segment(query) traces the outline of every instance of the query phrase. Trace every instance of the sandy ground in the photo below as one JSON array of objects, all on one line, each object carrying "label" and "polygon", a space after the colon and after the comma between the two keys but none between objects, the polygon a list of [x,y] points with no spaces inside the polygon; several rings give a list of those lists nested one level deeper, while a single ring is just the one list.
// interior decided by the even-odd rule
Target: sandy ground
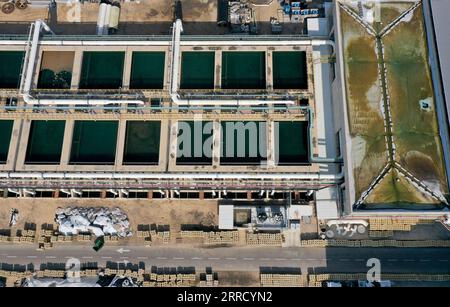
[{"label": "sandy ground", "polygon": [[[121,3],[120,22],[154,22],[173,21],[173,13],[172,2],[160,0],[142,0],[138,2],[128,3]],[[58,22],[64,23],[67,22],[81,22],[96,23],[97,21],[99,9],[99,5],[95,3],[89,3],[87,2],[83,4],[79,3],[67,5],[59,4],[57,7]]]},{"label": "sandy ground", "polygon": [[43,54],[42,62],[41,66],[41,70],[45,69],[49,69],[55,72],[68,71],[72,72],[75,53],[70,51],[66,52],[52,51],[45,51]]},{"label": "sandy ground", "polygon": [[4,14],[4,13],[0,11],[0,21],[3,22],[33,22],[38,19],[47,20],[48,16],[48,8],[37,8],[27,7],[26,9],[22,10],[17,9],[17,8],[10,14]]},{"label": "sandy ground", "polygon": [[[128,200],[106,199],[102,200],[98,199],[19,199],[9,198],[0,200],[0,229],[5,229],[9,228],[10,211],[13,207],[19,210],[19,219],[16,229],[23,229],[25,223],[35,223],[39,229],[43,223],[53,223],[55,227],[54,218],[55,210],[59,207],[79,206],[82,207],[120,207],[128,216],[133,232],[137,229],[137,224],[145,224],[170,225],[171,241],[175,243],[181,224],[193,224],[214,225],[218,225],[218,210],[217,201],[211,200],[197,200],[193,201],[187,200],[142,200],[138,199]],[[143,243],[143,238],[138,238],[134,235],[132,238],[120,240],[120,244],[136,244]]]}]

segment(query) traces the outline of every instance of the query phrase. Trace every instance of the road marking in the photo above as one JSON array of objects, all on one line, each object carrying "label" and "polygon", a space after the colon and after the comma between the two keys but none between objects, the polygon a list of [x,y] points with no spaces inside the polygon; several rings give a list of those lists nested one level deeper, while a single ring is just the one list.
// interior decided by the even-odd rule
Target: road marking
[{"label": "road marking", "polygon": [[[296,261],[301,261],[301,259],[299,258],[292,258],[289,260]],[[267,259],[267,258],[266,257],[266,259]],[[261,260],[262,260],[262,259],[261,258]]]},{"label": "road marking", "polygon": [[201,260],[204,258],[196,257],[194,257],[190,259],[194,260]]},{"label": "road marking", "polygon": [[108,256],[103,256],[100,258],[105,259],[112,259],[112,257]]},{"label": "road marking", "polygon": [[[230,257],[228,257],[224,259],[228,260],[235,260],[238,258]],[[261,258],[261,260],[262,260],[262,259]]]},{"label": "road marking", "polygon": [[207,259],[212,260],[220,260],[220,258],[216,257],[210,257]]},{"label": "road marking", "polygon": [[91,259],[94,257],[90,256],[84,256],[81,258],[86,259]]},{"label": "road marking", "polygon": [[408,262],[413,262],[416,260],[412,259],[403,259],[403,261]]},{"label": "road marking", "polygon": [[7,258],[17,258],[17,256],[7,256]]},{"label": "road marking", "polygon": [[147,257],[136,257],[141,260],[145,260],[149,258]]},{"label": "road marking", "polygon": [[339,259],[339,261],[345,262],[350,261],[350,259]]},{"label": "road marking", "polygon": [[121,259],[128,259],[128,257],[124,256],[122,257],[119,258]]},{"label": "road marking", "polygon": [[252,261],[256,258],[243,258],[243,260],[248,261]]},{"label": "road marking", "polygon": [[186,258],[182,257],[173,257],[174,260],[183,260]]},{"label": "road marking", "polygon": [[421,259],[418,261],[423,262],[429,262],[432,260],[425,259]]},{"label": "road marking", "polygon": [[443,262],[447,262],[450,260],[446,259],[441,259],[437,261]]},{"label": "road marking", "polygon": [[168,257],[157,257],[157,259],[164,260],[168,259],[166,258]]},{"label": "road marking", "polygon": [[34,259],[38,258],[36,257],[38,256],[27,256],[27,258]]},{"label": "road marking", "polygon": [[307,258],[303,260],[307,261],[316,261],[319,259],[311,258]]},{"label": "road marking", "polygon": [[275,258],[275,260],[280,261],[284,261],[287,259],[285,258]]},{"label": "road marking", "polygon": [[399,260],[397,259],[389,259],[386,261],[391,262],[396,262]]},{"label": "road marking", "polygon": [[56,259],[56,257],[54,256],[45,256],[46,259]]}]

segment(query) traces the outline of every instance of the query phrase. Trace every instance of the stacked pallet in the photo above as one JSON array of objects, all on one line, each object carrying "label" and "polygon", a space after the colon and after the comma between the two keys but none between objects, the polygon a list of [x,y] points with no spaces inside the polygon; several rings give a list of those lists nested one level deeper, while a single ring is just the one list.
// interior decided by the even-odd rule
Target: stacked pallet
[{"label": "stacked pallet", "polygon": [[249,245],[274,245],[281,246],[283,242],[283,237],[281,233],[247,233],[246,238],[246,243]]},{"label": "stacked pallet", "polygon": [[76,236],[76,240],[79,242],[90,242],[92,239],[92,235],[90,234],[79,234]]},{"label": "stacked pallet", "polygon": [[239,242],[239,235],[238,231],[219,231],[215,232],[203,232],[203,243],[206,244],[235,244]]},{"label": "stacked pallet", "polygon": [[301,247],[408,247],[412,248],[417,247],[450,247],[450,240],[433,240],[411,241],[385,240],[301,240]]},{"label": "stacked pallet", "polygon": [[307,275],[295,274],[271,274],[261,273],[260,276],[261,282],[261,286],[266,287],[304,287],[308,286],[308,282]]},{"label": "stacked pallet", "polygon": [[205,232],[203,231],[182,231],[180,232],[181,238],[203,238]]},{"label": "stacked pallet", "polygon": [[116,235],[105,235],[104,238],[105,243],[117,243],[119,241],[119,237]]},{"label": "stacked pallet", "polygon": [[217,272],[213,272],[211,267],[207,267],[209,268],[206,268],[206,272],[200,274],[200,279],[199,286],[208,287],[218,286],[219,285],[218,274]]},{"label": "stacked pallet", "polygon": [[376,238],[383,238],[392,237],[393,235],[393,231],[391,230],[370,230],[369,233],[369,237]]},{"label": "stacked pallet", "polygon": [[196,282],[196,276],[195,271],[188,271],[182,268],[160,268],[152,267],[151,271],[143,274],[143,281],[142,285],[145,287],[156,287],[179,286],[194,286]]},{"label": "stacked pallet", "polygon": [[53,229],[53,225],[49,224],[43,224],[41,227],[40,235],[38,238],[38,245],[39,249],[43,250],[52,248],[53,246],[52,237],[56,234],[57,234]]},{"label": "stacked pallet", "polygon": [[140,224],[136,232],[137,238],[143,238],[146,244],[147,245],[151,245],[155,242],[160,242],[163,244],[170,244],[170,230],[169,225],[158,225],[154,224],[148,225]]},{"label": "stacked pallet", "polygon": [[[411,231],[412,226],[416,225],[422,221],[418,218],[408,218],[394,219],[388,218],[386,219],[370,219],[369,224],[370,230],[381,231]],[[425,223],[425,220],[422,222]]]}]

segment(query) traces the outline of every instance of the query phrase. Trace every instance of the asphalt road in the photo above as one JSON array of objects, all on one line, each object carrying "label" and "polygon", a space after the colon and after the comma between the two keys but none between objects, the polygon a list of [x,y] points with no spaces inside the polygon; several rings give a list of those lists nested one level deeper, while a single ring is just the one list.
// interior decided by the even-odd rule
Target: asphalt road
[{"label": "asphalt road", "polygon": [[[50,250],[42,251],[36,250],[36,245],[0,245],[0,262],[12,264],[19,264],[64,263],[70,258],[77,258],[82,262],[96,262],[103,267],[108,261],[137,263],[144,262],[147,268],[153,265],[162,267],[193,266],[200,270],[210,265],[215,271],[258,271],[260,267],[300,267],[304,273],[308,270],[316,272],[365,272],[369,269],[366,265],[369,258],[378,258],[381,263],[381,271],[387,273],[431,273],[450,274],[450,248],[291,248],[269,247],[230,247],[210,248],[174,246],[168,247],[156,246],[150,247],[134,246],[118,247],[106,246],[97,253],[88,246],[57,246]],[[122,252],[117,251],[122,248]]]}]

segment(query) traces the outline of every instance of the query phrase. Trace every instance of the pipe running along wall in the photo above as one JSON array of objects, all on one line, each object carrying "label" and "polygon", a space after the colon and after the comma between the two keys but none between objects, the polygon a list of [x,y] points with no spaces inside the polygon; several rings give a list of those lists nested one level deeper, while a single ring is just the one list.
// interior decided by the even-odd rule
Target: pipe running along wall
[{"label": "pipe running along wall", "polygon": [[[296,104],[296,100],[281,100],[259,99],[215,99],[221,95],[215,95],[210,99],[182,99],[178,93],[179,87],[179,77],[180,67],[179,63],[180,59],[180,52],[181,34],[183,31],[182,21],[178,19],[173,23],[172,44],[172,57],[171,74],[170,95],[173,102],[179,105],[208,105],[212,104],[219,105],[252,105],[275,104],[280,103],[292,105]],[[334,51],[334,42],[330,40],[307,40],[303,43],[306,45],[318,46],[323,45],[330,45]],[[286,42],[280,41],[269,41],[264,43],[266,45],[277,46],[286,45]],[[259,45],[259,42],[247,42],[249,46]]]},{"label": "pipe running along wall", "polygon": [[22,74],[22,78],[21,83],[24,87],[21,87],[23,99],[26,104],[35,105],[56,105],[60,104],[65,105],[96,105],[119,104],[144,104],[143,100],[134,100],[90,99],[37,99],[31,96],[31,91],[36,64],[40,36],[42,29],[53,34],[54,34],[45,22],[41,20],[37,20],[34,24],[34,31],[31,43],[31,48],[27,42],[27,50],[24,65],[27,65],[26,69],[24,69],[25,75]]}]

